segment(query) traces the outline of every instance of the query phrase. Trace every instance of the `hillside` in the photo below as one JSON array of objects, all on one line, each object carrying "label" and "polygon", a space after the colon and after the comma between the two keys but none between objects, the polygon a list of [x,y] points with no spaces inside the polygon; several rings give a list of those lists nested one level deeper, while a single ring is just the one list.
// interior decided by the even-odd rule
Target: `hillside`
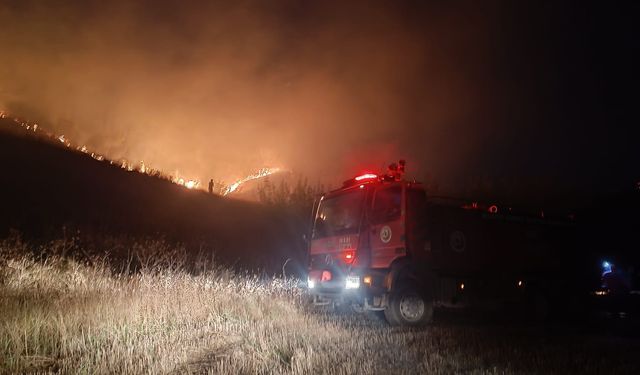
[{"label": "hillside", "polygon": [[17,230],[30,239],[47,239],[67,235],[70,230],[79,230],[86,235],[112,234],[128,236],[161,237],[169,241],[182,243],[193,249],[214,251],[218,259],[230,263],[251,266],[275,266],[288,257],[300,254],[300,228],[285,216],[257,204],[224,198],[197,190],[190,190],[160,178],[127,171],[105,161],[95,160],[89,156],[20,132],[5,119],[0,119],[0,194],[5,202],[0,213],[0,236],[4,237],[11,228]]}]

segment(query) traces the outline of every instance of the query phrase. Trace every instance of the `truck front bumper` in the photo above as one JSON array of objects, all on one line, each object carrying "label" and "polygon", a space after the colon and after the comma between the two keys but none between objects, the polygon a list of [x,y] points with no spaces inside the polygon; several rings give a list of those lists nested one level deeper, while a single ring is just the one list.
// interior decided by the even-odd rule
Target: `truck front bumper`
[{"label": "truck front bumper", "polygon": [[[326,305],[335,303],[340,304],[356,304],[362,306],[379,307],[386,291],[381,282],[383,277],[372,278],[371,276],[367,278],[359,275],[352,274],[335,280],[325,281],[321,281],[310,276],[307,289],[309,294],[313,299],[314,305]],[[378,283],[372,282],[375,279],[380,279]]]}]

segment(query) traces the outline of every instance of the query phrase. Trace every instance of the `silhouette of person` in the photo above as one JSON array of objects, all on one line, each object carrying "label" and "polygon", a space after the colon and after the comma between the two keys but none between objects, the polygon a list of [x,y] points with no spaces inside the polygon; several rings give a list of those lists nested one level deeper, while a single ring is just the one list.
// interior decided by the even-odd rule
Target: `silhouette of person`
[{"label": "silhouette of person", "polygon": [[213,192],[214,182],[212,178],[209,182],[208,189],[208,191],[211,195]]}]

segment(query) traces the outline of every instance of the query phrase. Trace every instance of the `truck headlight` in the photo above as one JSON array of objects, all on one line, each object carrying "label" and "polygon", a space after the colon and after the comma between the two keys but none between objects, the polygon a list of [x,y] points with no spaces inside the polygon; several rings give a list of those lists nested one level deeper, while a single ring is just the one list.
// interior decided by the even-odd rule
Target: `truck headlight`
[{"label": "truck headlight", "polygon": [[358,276],[347,276],[346,278],[345,285],[345,289],[358,289],[360,286],[360,277]]},{"label": "truck headlight", "polygon": [[315,288],[315,281],[313,279],[309,278],[308,277],[307,283],[308,289],[312,289]]}]

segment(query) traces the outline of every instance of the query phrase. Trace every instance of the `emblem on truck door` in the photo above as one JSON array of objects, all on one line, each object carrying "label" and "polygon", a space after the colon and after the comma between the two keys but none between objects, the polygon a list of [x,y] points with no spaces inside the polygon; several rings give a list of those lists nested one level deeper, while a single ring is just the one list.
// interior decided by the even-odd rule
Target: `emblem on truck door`
[{"label": "emblem on truck door", "polygon": [[387,243],[391,240],[392,234],[391,228],[389,226],[385,226],[381,228],[380,234],[380,238],[383,243]]}]

